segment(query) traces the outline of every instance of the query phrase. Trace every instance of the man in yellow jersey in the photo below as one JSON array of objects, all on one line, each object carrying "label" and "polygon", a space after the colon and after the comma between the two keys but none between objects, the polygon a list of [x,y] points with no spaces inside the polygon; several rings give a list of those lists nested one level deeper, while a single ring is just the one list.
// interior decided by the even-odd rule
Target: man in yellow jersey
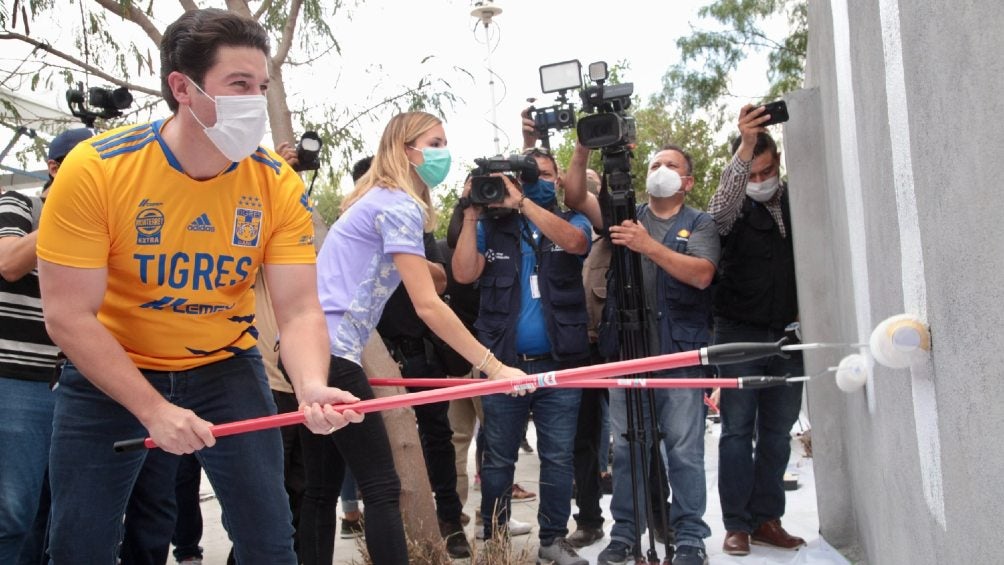
[{"label": "man in yellow jersey", "polygon": [[164,32],[161,48],[161,90],[173,114],[169,119],[112,131],[83,142],[66,158],[43,213],[38,244],[40,282],[47,330],[69,359],[57,387],[50,466],[53,499],[50,538],[52,563],[115,563],[126,502],[146,452],[114,453],[112,442],[148,434],[165,452],[197,454],[222,504],[224,522],[235,545],[237,562],[295,564],[289,508],[284,490],[280,433],[275,429],[214,440],[210,425],[273,414],[276,410],[256,346],[254,276],[263,264],[283,342],[282,354],[310,430],[324,434],[362,418],[351,410],[339,415],[328,404],[355,401],[354,396],[327,385],[329,339],[317,297],[311,222],[301,180],[274,152],[257,147],[267,128],[268,38],[258,23],[218,9],[186,12]]}]

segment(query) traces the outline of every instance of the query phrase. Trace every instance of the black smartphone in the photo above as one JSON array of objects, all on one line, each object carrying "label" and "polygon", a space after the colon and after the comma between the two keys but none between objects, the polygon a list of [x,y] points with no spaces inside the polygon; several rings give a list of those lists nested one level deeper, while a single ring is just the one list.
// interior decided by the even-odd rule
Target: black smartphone
[{"label": "black smartphone", "polygon": [[789,116],[785,100],[780,100],[764,104],[764,113],[770,116],[769,120],[759,125],[764,126],[768,126],[788,121]]}]

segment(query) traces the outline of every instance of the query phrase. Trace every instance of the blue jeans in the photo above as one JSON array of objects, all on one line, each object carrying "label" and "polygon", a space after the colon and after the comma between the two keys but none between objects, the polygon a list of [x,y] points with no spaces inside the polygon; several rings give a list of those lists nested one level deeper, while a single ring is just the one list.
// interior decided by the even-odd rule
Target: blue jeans
[{"label": "blue jeans", "polygon": [[[145,429],[131,413],[92,385],[73,365],[65,366],[56,395],[50,467],[53,500],[50,527],[51,564],[88,563],[114,565],[123,531],[122,521],[131,489],[148,454],[145,450],[116,454],[111,447],[114,441],[147,435]],[[278,428],[220,438],[214,447],[196,452],[220,502],[225,527],[234,543],[237,563],[271,563],[295,565],[290,508],[283,485],[282,443]],[[275,414],[276,409],[258,353],[252,349],[234,358],[183,372],[144,372],[148,382],[171,402],[194,411],[209,422],[222,423]]]},{"label": "blue jeans", "polygon": [[196,457],[192,455],[181,456],[177,472],[175,484],[175,496],[177,508],[177,518],[172,536],[171,543],[176,547],[173,551],[174,558],[178,561],[188,558],[203,558],[203,548],[199,545],[203,532],[203,524],[200,504],[201,468]]},{"label": "blue jeans", "polygon": [[47,383],[0,377],[0,501],[0,559],[0,563],[15,563],[25,539],[30,536],[39,506],[48,458],[55,396],[49,389]]},{"label": "blue jeans", "polygon": [[[506,394],[495,394],[482,397],[484,412],[485,451],[480,473],[482,488],[481,508],[486,536],[491,538],[493,523],[505,527],[509,519],[515,464],[527,419],[532,410],[537,436],[537,449],[540,462],[540,483],[538,515],[539,535],[542,545],[550,544],[555,538],[566,536],[568,519],[570,515],[573,474],[573,449],[581,389],[542,388],[533,393],[514,398]],[[529,375],[555,370],[559,367],[556,361],[544,360],[516,364]]]},{"label": "blue jeans", "polygon": [[[764,522],[781,517],[785,511],[785,495],[783,477],[790,455],[791,429],[797,419],[801,404],[802,383],[787,386],[750,390],[722,389],[720,401],[722,431],[719,443],[719,474],[718,487],[726,530],[751,532]],[[776,356],[749,362],[720,366],[722,377],[753,375],[795,376],[804,374],[802,354],[794,351],[788,359]],[[752,342],[775,342],[784,335],[784,330],[753,326],[723,319],[716,319],[715,343]]]},{"label": "blue jeans", "polygon": [[166,563],[170,545],[178,514],[176,500],[176,481],[181,457],[155,448],[147,452],[145,460],[135,481],[127,504],[124,523],[124,530],[120,555],[121,565],[160,565]]},{"label": "blue jeans", "polygon": [[[677,545],[704,547],[704,539],[711,535],[710,527],[703,520],[707,498],[704,461],[705,408],[703,402],[703,389],[664,389],[654,391],[656,412],[666,454],[668,480],[672,493],[669,520],[675,532]],[[625,389],[611,389],[610,396],[611,433],[614,445],[613,480],[613,492],[610,507],[615,523],[610,534],[611,539],[633,546],[635,542],[635,531],[642,532],[647,528],[647,514],[640,511],[641,524],[635,524],[634,507],[645,509],[645,488],[652,484],[643,479],[640,453],[636,451],[635,484],[639,485],[637,498],[632,501],[632,483],[630,457],[630,449],[639,447],[630,445],[626,438],[628,408]],[[649,458],[658,450],[653,451],[648,391],[635,391],[642,402],[646,432],[644,449]]]}]

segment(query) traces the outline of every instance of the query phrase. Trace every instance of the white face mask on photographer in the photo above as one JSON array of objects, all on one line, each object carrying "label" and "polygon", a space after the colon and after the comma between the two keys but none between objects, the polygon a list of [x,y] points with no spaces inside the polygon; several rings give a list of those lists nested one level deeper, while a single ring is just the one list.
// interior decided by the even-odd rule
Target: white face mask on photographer
[{"label": "white face mask on photographer", "polygon": [[755,201],[762,203],[769,201],[777,193],[779,186],[779,176],[775,175],[759,183],[749,182],[746,189],[746,194]]},{"label": "white face mask on photographer", "polygon": [[268,125],[267,104],[266,97],[262,95],[232,95],[210,96],[189,77],[190,82],[204,95],[213,100],[216,106],[216,124],[208,128],[189,107],[189,112],[204,129],[205,134],[221,153],[231,161],[238,162],[249,156],[256,150],[265,134]]},{"label": "white face mask on photographer", "polygon": [[682,186],[682,177],[675,171],[665,166],[660,166],[656,169],[649,172],[646,181],[646,190],[651,196],[663,198],[671,197],[678,193]]}]

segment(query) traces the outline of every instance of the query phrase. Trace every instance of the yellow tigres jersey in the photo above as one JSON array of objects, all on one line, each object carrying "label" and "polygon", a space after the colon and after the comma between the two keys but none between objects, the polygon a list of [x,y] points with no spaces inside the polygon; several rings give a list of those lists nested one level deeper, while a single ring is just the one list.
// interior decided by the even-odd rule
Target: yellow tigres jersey
[{"label": "yellow tigres jersey", "polygon": [[40,259],[75,268],[108,268],[108,287],[98,317],[140,368],[169,371],[190,369],[229,357],[256,344],[254,284],[259,265],[315,263],[312,223],[302,181],[274,152],[262,148],[213,179],[198,181],[188,177],[160,135],[164,120],[120,129],[83,141],[64,159],[44,208],[37,248]]}]

